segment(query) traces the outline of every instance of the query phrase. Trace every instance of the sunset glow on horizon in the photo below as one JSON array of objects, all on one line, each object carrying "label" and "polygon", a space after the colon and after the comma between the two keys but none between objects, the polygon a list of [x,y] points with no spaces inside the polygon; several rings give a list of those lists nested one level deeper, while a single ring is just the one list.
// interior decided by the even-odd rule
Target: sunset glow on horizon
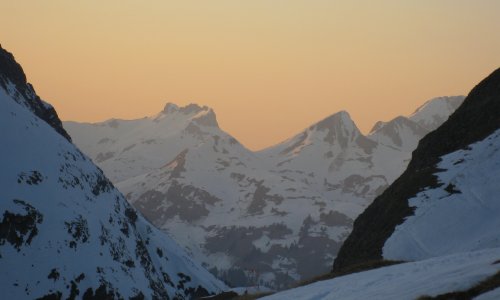
[{"label": "sunset glow on horizon", "polygon": [[130,119],[153,115],[161,111],[167,101],[182,105],[195,103],[212,107],[217,115],[220,126],[250,148],[255,150],[275,144],[297,133],[311,124],[340,110],[347,110],[363,132],[368,132],[377,120],[389,120],[399,115],[408,115],[427,100],[440,96],[465,95],[483,78],[500,66],[500,1],[491,0],[395,1],[260,0],[182,1],[95,1],[21,1],[4,1],[0,13],[0,44],[17,58],[39,95],[54,106],[63,120],[94,122],[114,118]]}]

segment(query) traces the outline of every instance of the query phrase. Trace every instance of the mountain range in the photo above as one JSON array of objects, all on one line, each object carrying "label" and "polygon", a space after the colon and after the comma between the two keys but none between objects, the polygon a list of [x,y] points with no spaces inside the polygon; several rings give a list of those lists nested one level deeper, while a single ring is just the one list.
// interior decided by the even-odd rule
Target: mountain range
[{"label": "mountain range", "polygon": [[157,115],[134,120],[113,119],[99,123],[64,122],[64,126],[79,147],[97,163],[132,204],[152,223],[169,234],[216,276],[233,286],[264,285],[277,289],[288,287],[300,280],[328,272],[340,247],[351,231],[354,219],[404,171],[419,140],[442,123],[462,103],[464,96],[433,98],[408,117],[400,116],[388,122],[378,122],[367,136],[362,134],[346,111],[338,112],[305,129],[293,137],[275,146],[253,153],[219,127],[214,111],[208,107],[192,104],[182,107],[169,103]]},{"label": "mountain range", "polygon": [[442,97],[429,100],[409,116],[376,123],[368,135],[363,135],[346,111],[338,112],[310,126],[288,140],[258,152],[250,151],[219,127],[213,109],[193,104],[182,107],[170,103],[155,116],[134,120],[111,120],[94,124],[61,122],[54,108],[39,97],[11,53],[0,47],[0,135],[2,139],[0,181],[0,288],[5,299],[193,299],[218,294],[214,299],[235,296],[217,276],[233,286],[266,286],[276,289],[287,288],[297,281],[330,271],[311,284],[270,295],[267,299],[498,299],[500,295],[500,205],[498,200],[500,168],[500,68],[485,78],[465,97]]}]

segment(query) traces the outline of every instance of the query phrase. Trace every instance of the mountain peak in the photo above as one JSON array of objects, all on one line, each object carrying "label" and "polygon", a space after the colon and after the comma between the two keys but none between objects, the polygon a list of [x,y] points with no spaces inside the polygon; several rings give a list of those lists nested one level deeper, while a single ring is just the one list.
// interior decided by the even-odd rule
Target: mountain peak
[{"label": "mountain peak", "polygon": [[201,106],[197,104],[193,103],[191,103],[185,106],[178,106],[177,104],[168,102],[165,106],[163,110],[163,113],[167,114],[172,113],[181,113],[186,115],[195,114],[205,111],[208,111],[213,110],[207,106]]},{"label": "mountain peak", "polygon": [[198,124],[204,126],[214,127],[218,127],[218,124],[215,113],[212,109],[208,109],[202,113],[198,113],[196,116],[192,118],[192,121],[194,121]]},{"label": "mountain peak", "polygon": [[168,102],[165,106],[163,110],[163,113],[167,114],[171,113],[176,112],[179,110],[179,106],[178,105],[174,103]]},{"label": "mountain peak", "polygon": [[454,106],[455,110],[462,103],[465,98],[465,96],[439,96],[441,97],[436,97],[429,100],[416,109],[412,116],[423,110],[427,108],[427,110],[430,106],[434,106],[436,107],[441,105],[442,107],[443,105],[450,106]]},{"label": "mountain peak", "polygon": [[338,140],[342,146],[346,146],[348,141],[358,136],[361,133],[357,127],[347,111],[342,110],[326,118],[312,126],[311,126],[310,130],[321,131],[328,131],[324,141],[333,144],[335,140]]},{"label": "mountain peak", "polygon": [[179,106],[174,103],[167,103],[164,108],[160,116],[163,114],[164,115],[180,114],[184,116],[189,120],[201,126],[218,127],[217,119],[215,113],[211,107],[205,106],[201,106],[197,104],[192,103],[185,106]]},{"label": "mountain peak", "polygon": [[417,123],[421,126],[431,131],[435,129],[447,119],[449,115],[457,109],[461,105],[465,98],[464,96],[444,96],[442,97],[437,97],[427,101],[421,106],[412,114],[409,117],[409,119]]},{"label": "mountain peak", "polygon": [[342,110],[327,117],[322,120],[315,125],[312,127],[314,127],[318,130],[331,129],[336,127],[340,125],[343,125],[351,127],[356,127],[348,112],[344,110]]}]

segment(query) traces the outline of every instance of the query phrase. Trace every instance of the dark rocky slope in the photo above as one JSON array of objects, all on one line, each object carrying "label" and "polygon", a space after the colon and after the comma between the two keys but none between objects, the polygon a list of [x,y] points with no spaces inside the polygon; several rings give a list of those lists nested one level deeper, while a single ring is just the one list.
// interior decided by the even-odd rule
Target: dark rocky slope
[{"label": "dark rocky slope", "polygon": [[63,127],[62,123],[53,107],[39,98],[31,84],[27,82],[26,76],[20,64],[16,62],[13,55],[0,46],[0,87],[9,93],[11,97],[19,103],[29,108],[34,114],[47,123],[68,140],[71,141],[70,137]]}]

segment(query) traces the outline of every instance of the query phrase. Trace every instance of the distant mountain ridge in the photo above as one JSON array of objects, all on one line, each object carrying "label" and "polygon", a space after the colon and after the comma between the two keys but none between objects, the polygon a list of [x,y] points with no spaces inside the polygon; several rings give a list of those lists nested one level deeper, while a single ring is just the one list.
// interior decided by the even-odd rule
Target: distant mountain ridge
[{"label": "distant mountain ridge", "polygon": [[[111,120],[95,124],[68,122],[63,124],[79,146],[101,166],[133,205],[158,227],[168,232],[182,245],[215,274],[235,286],[253,285],[257,282],[276,288],[283,288],[301,279],[312,277],[329,270],[337,251],[351,230],[353,221],[365,208],[378,195],[403,172],[419,139],[430,131],[408,117],[400,117],[392,124],[380,123],[378,130],[364,136],[346,112],[339,112],[312,125],[293,137],[275,146],[253,153],[218,127],[215,114],[210,108],[193,104],[183,107],[168,103],[163,110],[155,116],[134,120]],[[441,116],[453,111],[442,109],[435,114]],[[413,116],[430,113],[424,107]],[[420,116],[423,121],[436,118]]]},{"label": "distant mountain ridge", "polygon": [[[239,144],[239,142],[219,129],[215,114],[212,109],[194,104],[181,107],[171,103],[167,103],[162,111],[154,116],[133,120],[125,120],[113,119],[96,124],[86,123],[64,122],[64,126],[79,138],[78,145],[105,170],[107,175],[116,183],[158,168],[172,160],[181,152],[189,147],[203,143],[212,136],[225,139],[232,144]],[[240,145],[241,151],[249,151]],[[89,135],[90,131],[96,135]],[[177,142],[170,143],[171,139]]]}]

